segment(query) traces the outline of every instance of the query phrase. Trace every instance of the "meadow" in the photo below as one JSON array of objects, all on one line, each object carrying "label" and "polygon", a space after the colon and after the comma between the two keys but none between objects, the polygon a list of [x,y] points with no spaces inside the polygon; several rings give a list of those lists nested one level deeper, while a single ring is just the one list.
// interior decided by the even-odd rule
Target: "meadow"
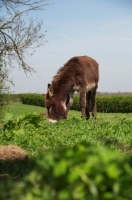
[{"label": "meadow", "polygon": [[[28,150],[34,154],[34,148],[36,153],[40,152],[44,153],[55,148],[71,146],[82,141],[86,141],[92,143],[100,145],[105,145],[118,151],[129,154],[132,150],[132,113],[97,113],[97,121],[81,119],[80,117],[81,113],[77,111],[70,110],[67,120],[62,120],[55,124],[50,124],[46,118],[42,116],[37,128],[32,124],[25,126],[24,119],[20,124],[18,128],[16,122],[16,127],[9,128],[12,133],[9,140],[5,137],[1,139],[0,143],[7,144],[12,144],[17,145],[27,150]],[[18,121],[26,114],[30,114],[35,113],[33,114],[39,115],[42,113],[46,112],[46,109],[38,106],[27,105],[19,103],[13,103],[8,105],[6,109],[5,118],[5,123],[10,119],[14,119],[14,121]]]},{"label": "meadow", "polygon": [[[3,127],[0,128],[0,145],[16,145],[27,151],[30,162],[24,161],[24,164],[20,163],[16,166],[16,163],[11,165],[7,162],[2,162],[3,168],[0,168],[0,174],[7,174],[11,178],[12,176],[13,183],[6,182],[7,177],[2,178],[6,184],[6,190],[3,185],[0,185],[1,189],[5,191],[9,190],[9,199],[13,199],[12,193],[16,196],[21,192],[23,200],[27,194],[27,199],[49,199],[90,199],[94,200],[113,199],[118,199],[118,194],[124,190],[120,188],[125,186],[116,183],[122,173],[126,173],[127,183],[123,181],[124,184],[128,185],[128,179],[132,177],[131,170],[126,171],[130,166],[124,167],[127,159],[131,163],[132,145],[132,113],[98,113],[96,122],[93,119],[87,120],[80,118],[81,113],[78,111],[69,110],[68,120],[62,120],[54,124],[50,124],[45,116],[39,114],[45,113],[46,109],[43,107],[28,105],[23,104],[19,102],[20,103],[12,103],[7,106],[3,121]],[[96,166],[93,157],[98,163],[100,162],[104,163],[100,160],[100,155],[104,154],[103,157],[105,165],[104,169],[111,167],[106,176],[106,179],[100,177],[97,177],[105,182],[109,183],[109,176],[113,176],[114,170],[115,172],[120,165],[124,171],[112,177],[112,185],[110,191],[112,192],[108,192],[110,185],[108,184],[108,188],[100,189],[101,181],[94,189],[93,182],[87,183],[93,185],[89,185],[89,194],[92,196],[86,196],[85,192],[86,190],[86,177],[82,177],[82,172],[80,171],[72,176],[71,180],[75,188],[76,175],[80,176],[83,182],[79,186],[77,185],[74,193],[72,188],[70,188],[65,191],[57,188],[62,186],[67,187],[62,181],[62,176],[58,184],[58,175],[67,177],[68,160],[67,155],[73,154],[71,160],[75,157],[77,152],[78,154],[76,159],[81,159],[77,161],[83,164],[86,162],[80,160],[85,156],[89,156],[84,152],[89,150],[89,155],[93,155],[91,163],[93,171],[95,171],[94,167]],[[41,183],[42,184],[45,178],[39,174],[40,170],[44,169],[49,173],[51,178],[51,171],[56,169],[52,178],[57,175],[57,185],[51,187],[47,186],[48,189],[43,188],[46,196],[42,193]],[[119,195],[119,200],[132,199],[132,192],[129,188],[128,194],[129,192],[129,198],[127,198],[126,192],[122,194],[123,198]],[[37,165],[33,163],[37,160],[45,162],[33,167]],[[99,169],[95,174],[102,174],[103,165],[102,163],[102,169]],[[1,197],[2,199],[7,198],[7,193],[5,192]],[[31,187],[38,188],[35,194]],[[117,165],[113,167],[112,158]],[[50,155],[47,162],[44,157]],[[18,177],[18,176],[22,177],[16,181],[14,177]],[[17,191],[12,189],[13,185],[17,188]],[[25,179],[25,174],[29,174],[29,177]],[[77,189],[82,186],[84,184],[84,189]],[[59,165],[57,165],[59,158],[61,161]],[[79,166],[78,162],[74,165]],[[66,152],[71,149],[70,153]],[[40,165],[44,165],[42,169]],[[33,171],[37,168],[37,172]],[[17,182],[18,188],[15,186]],[[70,165],[73,165],[70,160]],[[61,193],[55,191],[62,190],[59,192]],[[82,146],[77,146],[82,144]],[[123,161],[119,159],[124,159]]]}]

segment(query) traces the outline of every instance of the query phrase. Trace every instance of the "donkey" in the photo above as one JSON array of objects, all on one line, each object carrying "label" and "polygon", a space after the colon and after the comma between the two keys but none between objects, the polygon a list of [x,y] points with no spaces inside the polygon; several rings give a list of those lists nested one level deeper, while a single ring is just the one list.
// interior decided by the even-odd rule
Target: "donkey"
[{"label": "donkey", "polygon": [[74,92],[76,91],[80,93],[80,99],[81,117],[84,118],[89,119],[90,115],[90,100],[91,102],[92,111],[92,115],[95,119],[96,117],[96,91],[98,86],[99,76],[98,64],[95,60],[90,57],[86,56],[78,56],[70,59],[64,66],[60,68],[55,76],[54,76],[51,84],[48,84],[48,89],[47,93],[45,97],[45,105],[47,109],[49,122],[53,122],[52,123],[56,122],[61,119],[66,119],[68,114],[68,112],[71,106],[72,105]]}]

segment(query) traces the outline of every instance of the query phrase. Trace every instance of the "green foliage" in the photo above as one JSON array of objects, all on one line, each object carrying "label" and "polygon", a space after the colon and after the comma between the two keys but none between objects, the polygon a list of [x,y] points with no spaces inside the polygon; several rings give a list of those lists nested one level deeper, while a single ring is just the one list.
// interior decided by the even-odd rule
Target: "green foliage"
[{"label": "green foliage", "polygon": [[13,101],[13,102],[17,102],[20,101],[20,96],[17,94],[3,93],[1,94],[0,95],[0,122],[3,123],[4,121],[5,116],[7,113],[6,109],[9,104]]},{"label": "green foliage", "polygon": [[26,126],[31,124],[35,126],[35,127],[39,127],[39,121],[40,123],[43,119],[43,117],[38,115],[34,113],[30,114],[29,114],[22,116],[16,118],[18,119],[11,119],[6,123],[3,125],[3,129],[4,133],[6,131],[4,130],[12,132],[12,130],[17,130],[21,128],[21,126]]},{"label": "green foliage", "polygon": [[13,94],[9,93],[8,95],[8,93],[4,93],[3,95],[2,93],[2,97],[4,101],[11,102],[13,101],[14,102],[20,101],[20,98],[21,94]]},{"label": "green foliage", "polygon": [[[125,156],[120,156],[120,154],[104,147],[94,146],[87,143],[81,143],[67,149],[62,149],[51,153],[46,156],[37,157],[37,160],[31,161],[33,160],[27,161],[32,164],[29,165],[30,172],[24,176],[20,179],[13,181],[13,178],[4,177],[2,182],[0,182],[0,188],[2,192],[0,194],[0,199],[8,199],[13,200],[17,198],[21,200],[25,199],[30,200],[37,200],[41,199],[52,200],[56,199],[59,200],[78,200],[113,200],[128,200],[132,199],[132,191],[131,187],[132,173],[132,169]],[[19,169],[20,171],[20,164]]]},{"label": "green foliage", "polygon": [[75,95],[77,96],[74,96],[73,101],[73,103],[71,107],[71,110],[75,110],[80,111],[79,97],[80,96]]},{"label": "green foliage", "polygon": [[20,98],[23,104],[33,105],[40,106],[44,107],[45,106],[44,97],[40,94],[34,94],[28,93],[30,94],[22,94],[21,93]]},{"label": "green foliage", "polygon": [[[97,106],[97,110],[98,112],[113,113],[131,113],[132,111],[132,95],[128,95],[124,96],[123,95],[121,96],[116,95],[112,96],[97,96],[96,98]],[[79,100],[79,96],[75,96],[74,99],[73,104],[71,108],[72,110],[76,110],[79,111],[80,109]]]},{"label": "green foliage", "polygon": [[37,132],[38,128],[43,128],[43,125],[44,117],[40,115],[33,113],[29,113],[29,114],[15,118],[11,118],[3,125],[1,133],[1,139],[0,143],[5,144],[3,143],[9,144],[11,143],[16,145],[16,144],[24,148],[28,148],[32,150],[35,150],[41,143],[42,145],[41,134],[40,137],[34,133]]},{"label": "green foliage", "polygon": [[97,97],[97,107],[99,112],[117,113],[131,113],[132,111],[132,95],[124,96],[120,96],[116,95],[118,96],[113,96],[101,97]]},{"label": "green foliage", "polygon": [[[29,159],[24,161],[0,161],[0,199],[7,200],[21,199],[36,200],[42,199],[51,200],[57,199],[58,200],[87,200],[132,200],[132,194],[131,184],[132,178],[132,160],[131,156],[132,148],[132,114],[116,114],[100,113],[96,122],[91,119],[89,121],[80,118],[80,112],[74,111],[70,111],[68,120],[62,120],[54,124],[49,124],[47,119],[37,114],[33,114],[29,112],[29,109],[33,110],[35,108],[43,109],[38,107],[25,105],[19,103],[15,103],[7,106],[11,113],[8,113],[4,126],[0,128],[0,144],[10,144],[19,146],[27,150],[28,152]],[[26,114],[27,109],[28,111],[26,115],[21,116],[22,110],[22,106]]]},{"label": "green foliage", "polygon": [[[19,103],[16,103],[9,106],[11,113],[9,111],[6,115],[5,125],[2,127],[2,131],[0,135],[0,144],[13,144],[18,145],[23,148],[25,148],[35,155],[44,153],[52,150],[56,148],[67,147],[72,146],[80,142],[85,141],[89,142],[93,144],[101,145],[105,145],[110,148],[117,149],[122,152],[126,152],[129,154],[131,153],[132,145],[132,136],[131,138],[132,132],[132,114],[109,114],[105,113],[97,115],[97,119],[95,123],[92,119],[87,121],[80,118],[80,112],[74,111],[69,112],[68,120],[62,120],[55,124],[50,124],[45,117],[40,117],[39,114],[42,108],[41,107],[24,105]],[[30,117],[36,117],[38,125],[34,126],[34,124],[30,122]],[[32,114],[31,111],[33,112],[38,110],[38,114]],[[20,116],[25,113],[23,112],[28,113],[24,116]]]},{"label": "green foliage", "polygon": [[10,70],[8,69],[6,65],[6,61],[4,59],[4,55],[3,58],[0,54],[0,94],[9,93],[10,88],[10,84],[13,85],[13,81],[10,79],[9,78],[9,74]]},{"label": "green foliage", "polygon": [[[96,98],[97,106],[97,110],[98,112],[113,113],[131,113],[132,111],[132,95],[115,95],[111,96],[97,96]],[[44,97],[40,94],[35,94],[29,93],[27,94],[10,94],[12,95],[5,94],[4,98],[6,99],[15,101],[16,100],[22,100],[20,101],[24,104],[40,106],[45,107],[45,101]],[[77,95],[75,95],[73,99],[73,104],[71,108],[71,110],[73,110],[80,111],[79,96]]]}]

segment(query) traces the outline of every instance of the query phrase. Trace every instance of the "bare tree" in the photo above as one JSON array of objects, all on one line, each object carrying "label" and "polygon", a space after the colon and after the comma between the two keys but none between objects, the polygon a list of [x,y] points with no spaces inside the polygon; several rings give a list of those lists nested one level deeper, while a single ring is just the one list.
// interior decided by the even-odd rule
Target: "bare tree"
[{"label": "bare tree", "polygon": [[32,11],[43,10],[45,6],[49,5],[48,0],[37,0],[39,1],[31,0],[1,0],[0,3],[0,14],[1,12],[0,21],[0,56],[2,56],[11,67],[16,60],[19,65],[19,67],[23,69],[26,72],[35,72],[34,68],[33,68],[27,64],[26,59],[27,56],[31,56],[34,52],[36,48],[41,46],[45,44],[46,40],[45,39],[45,32],[41,34],[41,30],[43,23],[43,21],[36,18],[30,17],[31,10]]}]

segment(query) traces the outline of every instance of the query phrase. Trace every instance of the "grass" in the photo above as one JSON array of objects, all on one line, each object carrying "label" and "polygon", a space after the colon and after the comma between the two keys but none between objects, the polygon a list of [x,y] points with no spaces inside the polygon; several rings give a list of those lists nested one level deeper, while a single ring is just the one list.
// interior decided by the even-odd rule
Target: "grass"
[{"label": "grass", "polygon": [[42,112],[46,111],[46,109],[42,107],[31,105],[29,105],[23,104],[19,102],[17,103],[11,103],[6,107],[6,111],[10,113],[15,117],[17,117],[21,115],[26,115],[24,114],[32,113],[36,112],[38,114]]},{"label": "grass", "polygon": [[[81,113],[73,110],[69,111],[69,115],[67,120],[62,120],[54,124],[49,123],[47,119],[39,114],[47,111],[46,109],[41,107],[21,104],[22,103],[12,103],[6,107],[5,117],[3,121],[3,127],[0,128],[0,145],[16,145],[28,151],[28,159],[23,161],[17,160],[11,162],[0,160],[0,190],[2,191],[0,194],[0,199],[8,199],[13,200],[17,198],[22,199],[31,199],[35,200],[40,199],[45,199],[49,200],[56,199],[60,200],[77,199],[104,200],[108,199],[127,200],[132,199],[131,182],[132,173],[127,161],[132,162],[131,156],[132,152],[132,113],[126,114],[118,113],[114,114],[108,113],[98,113],[96,121],[81,119]],[[85,195],[85,191],[88,195],[93,194],[88,198],[81,198],[74,195]],[[97,191],[98,195],[93,192],[93,187]],[[72,179],[67,184],[68,178]],[[118,192],[119,190],[119,198],[117,198]],[[115,151],[110,151],[109,149],[113,149]],[[107,198],[103,196],[106,193]],[[73,198],[68,197],[71,194]]]},{"label": "grass", "polygon": [[[117,113],[113,114],[109,113],[98,113],[96,123],[91,119],[87,121],[80,118],[81,112],[71,110],[67,120],[62,120],[55,124],[49,124],[48,120],[44,117],[40,124],[37,128],[31,124],[26,126],[23,122],[18,128],[7,130],[5,134],[0,139],[0,144],[14,144],[19,146],[29,151],[33,156],[51,151],[56,148],[70,147],[82,141],[86,141],[94,144],[101,145],[105,145],[110,148],[114,149],[123,153],[131,154],[132,150],[132,113],[127,114]],[[14,121],[21,121],[20,116],[31,113],[35,113],[39,114],[46,111],[46,109],[42,107],[20,104],[22,103],[14,103],[9,105],[6,109],[5,121],[7,121],[11,118],[18,118]],[[15,126],[16,122],[11,126]]]},{"label": "grass", "polygon": [[[39,114],[45,112],[46,112],[46,108],[32,105],[29,105],[23,104],[19,102],[20,103],[13,103],[9,104],[6,108],[6,114],[9,113],[14,117],[16,117],[30,113],[35,113]],[[97,120],[102,121],[118,121],[120,119],[124,118],[130,120],[132,120],[132,113],[97,113]],[[81,113],[77,111],[71,110],[70,110],[68,115],[68,119],[75,118],[76,118],[80,119]],[[6,116],[5,117],[6,119]]]}]

